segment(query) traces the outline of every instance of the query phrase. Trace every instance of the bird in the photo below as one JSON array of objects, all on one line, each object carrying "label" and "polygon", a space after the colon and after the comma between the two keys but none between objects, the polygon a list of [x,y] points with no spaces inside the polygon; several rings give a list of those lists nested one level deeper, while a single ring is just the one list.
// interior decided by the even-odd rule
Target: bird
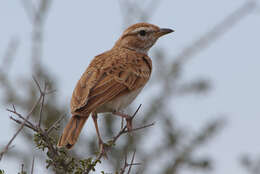
[{"label": "bird", "polygon": [[92,115],[99,142],[99,145],[104,145],[103,141],[101,138],[97,122],[97,115],[101,113],[105,113],[109,112],[125,119],[127,123],[127,129],[132,130],[132,121],[130,116],[121,112],[125,108],[133,101],[142,90],[149,80],[152,72],[152,61],[148,54],[148,52],[160,37],[175,31],[168,28],[161,28],[153,24],[142,22],[131,25],[131,26],[126,29],[111,49],[99,55],[95,56],[77,83],[72,95],[70,106],[72,116],[65,127],[57,145],[59,147],[65,147],[70,150],[75,144],[86,121]]}]

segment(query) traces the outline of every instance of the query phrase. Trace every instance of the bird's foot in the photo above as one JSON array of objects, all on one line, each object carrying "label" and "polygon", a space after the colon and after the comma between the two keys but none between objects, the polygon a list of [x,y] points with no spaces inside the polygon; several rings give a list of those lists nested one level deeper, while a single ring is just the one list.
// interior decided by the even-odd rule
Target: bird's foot
[{"label": "bird's foot", "polygon": [[132,123],[133,117],[129,115],[125,114],[121,112],[116,111],[112,113],[123,118],[125,118],[126,122],[127,131],[130,132],[132,131]]}]

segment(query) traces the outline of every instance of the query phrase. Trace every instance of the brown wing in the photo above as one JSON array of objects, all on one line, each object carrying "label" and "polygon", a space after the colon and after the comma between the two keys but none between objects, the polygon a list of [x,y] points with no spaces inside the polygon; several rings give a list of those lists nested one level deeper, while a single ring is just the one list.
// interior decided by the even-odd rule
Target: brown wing
[{"label": "brown wing", "polygon": [[112,100],[119,96],[120,96],[144,86],[149,79],[151,72],[152,65],[149,57],[139,53],[124,49],[118,50],[112,50],[100,55],[95,57],[81,78],[78,82],[76,87],[74,90],[71,101],[71,111],[79,113],[83,111],[83,113],[92,111],[103,104]]}]

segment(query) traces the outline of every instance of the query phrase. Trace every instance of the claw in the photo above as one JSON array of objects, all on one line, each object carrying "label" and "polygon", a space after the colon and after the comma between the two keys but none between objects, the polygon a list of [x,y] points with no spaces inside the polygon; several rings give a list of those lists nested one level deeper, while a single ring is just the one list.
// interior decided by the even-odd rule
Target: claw
[{"label": "claw", "polygon": [[112,113],[116,115],[117,116],[121,116],[119,117],[125,118],[126,121],[127,131],[130,133],[132,129],[132,123],[133,117],[130,116],[126,114],[119,112],[116,111]]}]

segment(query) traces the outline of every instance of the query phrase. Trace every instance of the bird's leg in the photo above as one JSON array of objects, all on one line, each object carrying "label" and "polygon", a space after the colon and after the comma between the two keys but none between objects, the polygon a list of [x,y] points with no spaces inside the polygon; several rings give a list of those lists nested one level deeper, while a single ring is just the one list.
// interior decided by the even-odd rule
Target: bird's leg
[{"label": "bird's leg", "polygon": [[100,153],[101,153],[107,158],[106,152],[105,149],[106,144],[104,143],[101,137],[98,126],[97,119],[97,113],[95,112],[92,113],[92,118],[94,122],[95,127],[97,135],[98,135],[98,140]]},{"label": "bird's leg", "polygon": [[132,128],[132,121],[133,117],[131,117],[131,116],[118,111],[114,111],[113,114],[117,116],[119,116],[123,118],[125,118],[126,122],[126,124],[128,132],[131,132]]}]

